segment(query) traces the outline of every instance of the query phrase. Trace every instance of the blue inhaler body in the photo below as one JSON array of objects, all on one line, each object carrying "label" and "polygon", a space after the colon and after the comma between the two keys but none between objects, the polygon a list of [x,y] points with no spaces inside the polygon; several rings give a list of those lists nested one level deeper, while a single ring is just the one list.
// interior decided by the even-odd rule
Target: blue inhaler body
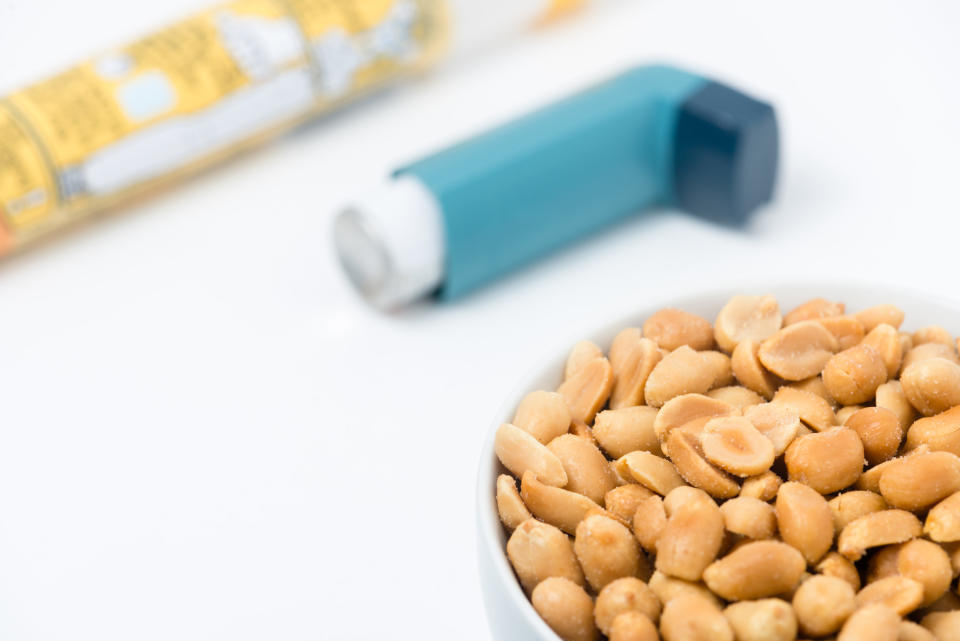
[{"label": "blue inhaler body", "polygon": [[777,170],[778,136],[775,114],[771,106],[706,78],[664,65],[634,68],[585,91],[397,170],[388,185],[360,199],[341,214],[335,230],[338,252],[351,279],[368,298],[380,307],[395,307],[432,292],[442,298],[455,298],[599,229],[653,207],[673,206],[721,223],[737,225],[771,198]]}]

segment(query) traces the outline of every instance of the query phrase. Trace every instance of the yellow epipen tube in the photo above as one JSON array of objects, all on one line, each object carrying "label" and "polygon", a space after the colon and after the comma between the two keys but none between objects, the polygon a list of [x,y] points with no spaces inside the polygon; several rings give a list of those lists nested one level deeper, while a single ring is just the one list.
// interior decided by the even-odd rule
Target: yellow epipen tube
[{"label": "yellow epipen tube", "polygon": [[129,46],[112,50],[39,83],[0,98],[0,257],[23,247],[33,241],[152,186],[197,170],[311,117],[333,110],[354,98],[425,69],[444,58],[536,24],[581,4],[584,0],[237,0],[176,23]]}]

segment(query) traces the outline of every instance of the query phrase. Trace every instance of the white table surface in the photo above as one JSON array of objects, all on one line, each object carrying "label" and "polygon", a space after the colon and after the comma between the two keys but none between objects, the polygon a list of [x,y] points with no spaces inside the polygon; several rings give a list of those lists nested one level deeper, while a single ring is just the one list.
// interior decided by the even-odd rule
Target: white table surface
[{"label": "white table surface", "polygon": [[[960,10],[955,2],[908,2],[626,0],[505,45],[360,107],[0,267],[0,638],[7,641],[302,640],[413,638],[488,639],[475,568],[473,487],[479,447],[499,402],[541,355],[648,300],[755,276],[865,278],[957,295],[958,201]],[[629,66],[651,60],[673,61],[707,72],[774,101],[782,118],[784,159],[778,200],[742,232],[718,228],[676,212],[660,212],[606,232],[452,306],[423,305],[392,317],[370,311],[347,286],[330,252],[329,227],[336,206],[400,163]],[[14,87],[199,7],[196,0],[137,3],[109,0],[0,0],[0,91]]]}]

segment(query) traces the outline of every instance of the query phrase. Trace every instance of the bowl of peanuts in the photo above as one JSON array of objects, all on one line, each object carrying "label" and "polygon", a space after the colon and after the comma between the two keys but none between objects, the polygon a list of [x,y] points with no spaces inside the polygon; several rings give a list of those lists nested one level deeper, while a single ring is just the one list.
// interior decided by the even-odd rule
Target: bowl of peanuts
[{"label": "bowl of peanuts", "polygon": [[960,307],[948,301],[878,286],[824,284],[771,287],[773,294],[714,292],[647,308],[583,340],[533,374],[499,413],[481,459],[478,481],[478,541],[481,584],[493,637],[502,641],[793,641],[801,638],[846,641],[960,641],[960,339]]}]

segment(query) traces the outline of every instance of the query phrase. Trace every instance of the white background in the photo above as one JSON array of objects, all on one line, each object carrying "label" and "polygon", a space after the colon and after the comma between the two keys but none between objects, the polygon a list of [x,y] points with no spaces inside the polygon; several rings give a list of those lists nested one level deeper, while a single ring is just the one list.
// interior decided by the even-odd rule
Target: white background
[{"label": "white background", "polygon": [[[403,638],[487,639],[475,568],[473,487],[479,449],[499,402],[541,356],[647,301],[758,276],[868,278],[956,296],[958,292],[959,9],[952,2],[624,0],[502,46],[300,132],[258,153],[0,266],[0,639],[6,641],[301,640]],[[348,288],[330,252],[329,227],[335,207],[392,167],[631,65],[654,60],[675,62],[714,75],[775,102],[782,120],[784,160],[778,199],[743,231],[721,229],[674,212],[661,212],[606,232],[452,306],[423,305],[392,317],[370,311]],[[0,90],[5,91],[199,7],[195,0],[138,3],[109,0],[0,0]]]}]

